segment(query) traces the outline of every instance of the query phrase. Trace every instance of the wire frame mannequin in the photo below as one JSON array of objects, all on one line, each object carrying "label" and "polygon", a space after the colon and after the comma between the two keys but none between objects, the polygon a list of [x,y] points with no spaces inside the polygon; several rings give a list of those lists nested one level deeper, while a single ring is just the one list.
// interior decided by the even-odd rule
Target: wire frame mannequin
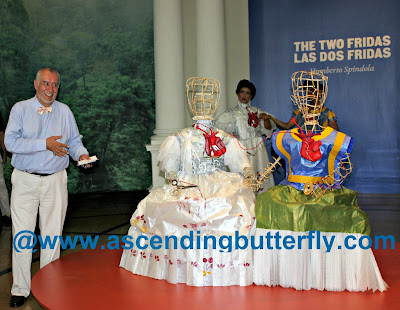
[{"label": "wire frame mannequin", "polygon": [[306,71],[297,71],[292,76],[292,86],[293,94],[291,97],[292,101],[297,105],[305,120],[304,126],[306,131],[314,131],[321,127],[318,122],[319,117],[326,99],[328,91],[328,77],[324,75],[321,71],[314,71],[310,72]]},{"label": "wire frame mannequin", "polygon": [[189,106],[192,112],[193,118],[195,120],[213,120],[220,98],[220,83],[217,79],[209,78],[193,77],[188,79],[186,83],[187,89],[187,97]]},{"label": "wire frame mannequin", "polygon": [[[311,72],[305,71],[297,71],[292,76],[292,88],[293,94],[291,97],[292,101],[297,105],[305,120],[304,125],[304,129],[306,133],[310,131],[313,132],[322,128],[319,124],[318,120],[327,97],[328,89],[328,78],[320,71],[315,71]],[[350,154],[346,153],[346,157],[341,160],[339,166],[330,174],[322,178],[321,181],[315,183],[309,182],[305,184],[303,192],[307,195],[311,194],[316,198],[324,195],[327,190],[331,190],[342,183],[352,171],[353,165],[350,160]],[[253,182],[252,187],[256,190],[258,190],[264,179],[268,177],[274,170],[279,161],[280,156],[275,162],[271,164],[257,180],[251,180],[250,177],[248,182]]]}]

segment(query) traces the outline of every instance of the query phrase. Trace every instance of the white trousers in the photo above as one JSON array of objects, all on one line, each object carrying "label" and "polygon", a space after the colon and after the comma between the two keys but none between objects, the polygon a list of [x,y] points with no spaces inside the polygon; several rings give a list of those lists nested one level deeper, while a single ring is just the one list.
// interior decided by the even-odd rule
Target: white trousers
[{"label": "white trousers", "polygon": [[[1,215],[6,216],[10,216],[10,209],[8,191],[5,182],[4,177],[3,164],[1,164],[0,169],[0,205]],[[1,161],[1,157],[0,159]]]},{"label": "white trousers", "polygon": [[[40,232],[42,237],[49,236],[53,240],[54,236],[62,235],[62,231],[66,214],[68,198],[67,185],[67,174],[65,170],[61,171],[49,176],[38,176],[14,169],[11,178],[12,185],[11,206],[13,241],[18,232],[26,230],[34,232],[36,224],[37,214],[39,209],[39,222]],[[12,263],[13,283],[11,291],[11,295],[23,296],[27,297],[30,293],[31,283],[31,273],[32,251],[27,249],[17,252],[13,245],[12,256]],[[54,248],[41,249],[40,258],[40,269],[60,257],[60,244],[58,239]]]}]

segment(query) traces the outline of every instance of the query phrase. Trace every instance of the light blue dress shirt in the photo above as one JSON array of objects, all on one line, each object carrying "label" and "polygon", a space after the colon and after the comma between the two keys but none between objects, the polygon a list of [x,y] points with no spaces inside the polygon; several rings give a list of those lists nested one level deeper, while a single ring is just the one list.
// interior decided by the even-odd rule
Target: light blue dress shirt
[{"label": "light blue dress shirt", "polygon": [[82,154],[89,154],[82,142],[82,137],[79,132],[75,119],[69,107],[58,101],[54,101],[52,105],[52,112],[48,114],[44,113],[41,116],[38,112],[38,108],[42,106],[36,97],[16,103],[13,107],[10,114],[8,124],[5,133],[5,145],[7,150],[13,154],[11,164],[17,169],[31,173],[37,173],[50,174],[58,172],[68,167],[69,163],[69,156],[60,157],[55,155],[46,148],[46,139],[52,136],[62,136],[57,142],[69,145],[68,151],[71,157],[77,162]]}]

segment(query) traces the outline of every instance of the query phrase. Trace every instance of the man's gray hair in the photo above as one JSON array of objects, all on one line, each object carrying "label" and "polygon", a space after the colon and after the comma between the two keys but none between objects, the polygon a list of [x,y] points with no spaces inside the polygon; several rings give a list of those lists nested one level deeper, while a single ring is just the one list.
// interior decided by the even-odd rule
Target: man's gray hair
[{"label": "man's gray hair", "polygon": [[36,77],[36,81],[39,82],[41,74],[44,71],[48,71],[52,73],[57,73],[59,81],[59,86],[61,82],[60,77],[60,75],[57,70],[51,67],[42,67],[44,68],[40,68],[37,72]]}]

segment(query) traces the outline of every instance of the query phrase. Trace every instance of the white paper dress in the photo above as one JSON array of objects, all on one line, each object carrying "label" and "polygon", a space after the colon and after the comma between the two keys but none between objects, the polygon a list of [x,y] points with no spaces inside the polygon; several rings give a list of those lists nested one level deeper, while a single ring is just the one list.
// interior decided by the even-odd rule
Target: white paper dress
[{"label": "white paper dress", "polygon": [[[128,233],[134,242],[140,236],[147,237],[148,249],[139,249],[135,245],[132,249],[124,250],[121,260],[120,266],[134,273],[158,279],[165,279],[171,283],[184,283],[194,286],[211,286],[252,285],[253,260],[250,246],[246,249],[234,249],[234,235],[250,237],[254,221],[255,194],[243,184],[243,177],[240,173],[246,167],[250,166],[245,152],[238,146],[238,141],[221,130],[217,135],[226,145],[226,153],[218,158],[208,157],[205,152],[205,139],[202,131],[192,127],[184,129],[175,135],[168,137],[161,146],[159,155],[160,167],[163,171],[175,171],[180,185],[197,185],[198,187],[182,189],[178,196],[172,195],[170,185],[152,191],[146,198],[141,201],[131,219],[131,227]],[[156,235],[162,238],[162,245],[160,249],[151,249],[149,240]],[[197,121],[194,125],[198,125],[208,133],[211,127],[215,132],[212,121]],[[204,249],[203,236],[215,236],[216,249],[212,249],[212,240],[208,242],[208,249]],[[178,249],[174,249],[174,241],[170,241],[168,250],[165,246],[165,236],[176,236]],[[193,249],[183,249],[181,244],[188,248],[190,233],[193,237]],[[231,238],[232,251],[229,252],[229,238]],[[222,248],[218,245],[224,240]],[[225,171],[228,165],[230,172]]]}]

